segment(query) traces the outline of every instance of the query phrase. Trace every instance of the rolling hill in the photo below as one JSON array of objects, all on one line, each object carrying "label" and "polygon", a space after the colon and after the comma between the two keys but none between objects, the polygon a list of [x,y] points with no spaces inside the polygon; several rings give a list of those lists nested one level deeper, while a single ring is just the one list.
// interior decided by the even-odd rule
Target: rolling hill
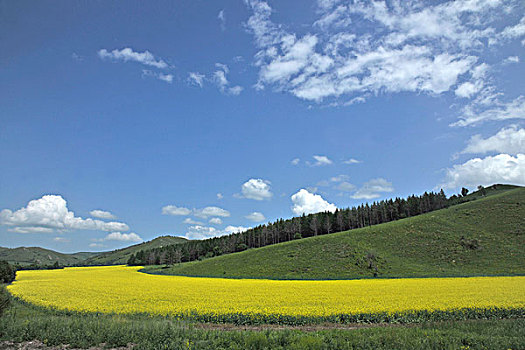
[{"label": "rolling hill", "polygon": [[0,260],[5,260],[11,263],[17,263],[21,265],[28,265],[32,264],[43,265],[51,265],[57,262],[62,266],[66,266],[82,264],[84,260],[99,253],[82,252],[71,254],[64,254],[51,250],[38,247],[28,247],[8,248],[0,247]]},{"label": "rolling hill", "polygon": [[149,241],[134,245],[124,248],[108,252],[81,252],[69,254],[61,253],[51,250],[39,247],[28,247],[8,248],[0,247],[0,260],[5,260],[13,264],[28,265],[32,264],[41,265],[51,265],[57,262],[62,266],[89,265],[103,265],[126,264],[130,255],[139,251],[165,246],[165,245],[176,244],[187,241],[183,237],[165,236],[161,236]]},{"label": "rolling hill", "polygon": [[161,236],[149,241],[134,245],[124,248],[108,252],[101,253],[84,261],[84,264],[89,265],[107,265],[126,264],[131,255],[141,250],[146,250],[161,247],[168,245],[183,243],[187,241],[187,238],[172,236]]},{"label": "rolling hill", "polygon": [[470,196],[471,201],[433,212],[384,224],[343,232],[297,240],[179,265],[168,268],[146,268],[145,272],[178,275],[244,278],[303,279],[330,279],[380,277],[468,276],[476,275],[525,274],[525,188],[498,187],[499,191],[491,191],[491,196],[482,196],[478,193]]}]

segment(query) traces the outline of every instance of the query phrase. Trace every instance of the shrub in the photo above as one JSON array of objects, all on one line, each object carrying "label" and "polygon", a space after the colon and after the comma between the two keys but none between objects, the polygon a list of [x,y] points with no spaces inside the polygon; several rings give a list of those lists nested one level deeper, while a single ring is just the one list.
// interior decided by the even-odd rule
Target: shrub
[{"label": "shrub", "polygon": [[0,260],[0,283],[9,283],[13,281],[16,277],[16,269],[7,262],[2,260],[1,262]]},{"label": "shrub", "polygon": [[6,290],[4,286],[0,287],[0,316],[2,316],[3,312],[7,309],[10,303],[10,296],[7,290]]}]

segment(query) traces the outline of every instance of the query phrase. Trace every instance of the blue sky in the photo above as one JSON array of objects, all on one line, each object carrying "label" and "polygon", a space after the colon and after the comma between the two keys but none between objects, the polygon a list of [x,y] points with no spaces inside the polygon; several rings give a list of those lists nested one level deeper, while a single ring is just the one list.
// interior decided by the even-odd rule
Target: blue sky
[{"label": "blue sky", "polygon": [[463,186],[474,190],[479,184],[506,183],[525,185],[525,66],[525,6],[522,1],[492,0],[413,2],[373,2],[326,0],[293,2],[233,1],[130,1],[98,2],[0,1],[0,246],[41,246],[65,252],[109,250],[165,234],[204,238],[233,232],[275,219],[443,188],[450,195]]}]

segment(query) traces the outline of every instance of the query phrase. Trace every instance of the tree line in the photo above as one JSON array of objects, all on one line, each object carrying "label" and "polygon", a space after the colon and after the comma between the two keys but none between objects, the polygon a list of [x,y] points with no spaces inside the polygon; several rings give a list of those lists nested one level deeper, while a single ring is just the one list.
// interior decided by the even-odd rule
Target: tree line
[{"label": "tree line", "polygon": [[187,242],[146,250],[142,250],[131,256],[128,261],[128,265],[149,265],[172,264],[197,260],[245,250],[251,248],[257,248],[303,238],[360,228],[393,221],[418,215],[447,207],[450,203],[442,189],[439,193],[427,192],[419,196],[412,195],[405,199],[398,198],[363,204],[359,206],[345,209],[338,209],[334,212],[323,212],[295,217],[287,220],[281,219],[274,222],[254,227],[243,232],[201,240],[191,240]]}]

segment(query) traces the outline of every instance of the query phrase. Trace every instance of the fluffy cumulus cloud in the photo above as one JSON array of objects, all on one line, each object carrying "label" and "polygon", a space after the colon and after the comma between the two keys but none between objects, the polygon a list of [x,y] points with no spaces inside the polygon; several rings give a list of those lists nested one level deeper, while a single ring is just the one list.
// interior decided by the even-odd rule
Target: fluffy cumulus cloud
[{"label": "fluffy cumulus cloud", "polygon": [[245,216],[245,218],[251,221],[256,222],[262,222],[266,220],[265,216],[262,213],[258,212],[253,212],[248,215]]},{"label": "fluffy cumulus cloud", "polygon": [[189,209],[184,207],[179,207],[172,205],[167,205],[162,208],[162,214],[165,215],[184,216],[190,215],[193,211]]},{"label": "fluffy cumulus cloud", "polygon": [[230,216],[230,212],[224,209],[214,206],[209,206],[207,207],[193,210],[193,215],[197,217],[207,219],[205,218],[212,217],[228,217]]},{"label": "fluffy cumulus cloud", "polygon": [[505,65],[506,64],[520,63],[519,62],[519,57],[517,56],[510,56],[505,59],[504,59],[502,63]]},{"label": "fluffy cumulus cloud", "polygon": [[210,225],[211,224],[219,225],[222,224],[222,220],[220,218],[216,217],[215,218],[211,218],[209,221]]},{"label": "fluffy cumulus cloud", "polygon": [[0,210],[0,224],[8,226],[10,231],[22,233],[30,233],[49,232],[73,230],[83,230],[106,231],[110,232],[115,231],[128,231],[129,227],[125,223],[119,222],[106,222],[94,219],[77,217],[74,212],[68,209],[66,200],[58,195],[46,195],[38,199],[32,200],[24,207],[15,211],[8,209]]},{"label": "fluffy cumulus cloud", "polygon": [[310,163],[308,163],[309,165],[314,166],[320,166],[329,165],[333,164],[333,161],[328,158],[327,156],[321,155],[314,155],[313,157],[315,161],[316,162]]},{"label": "fluffy cumulus cloud", "polygon": [[471,159],[462,164],[457,164],[446,170],[446,175],[441,187],[449,189],[455,189],[461,187],[474,187],[480,185],[487,186],[496,183],[500,183],[520,185],[525,185],[525,154],[518,154],[514,156],[507,154],[500,154],[493,156],[488,156],[484,158],[477,158]]},{"label": "fluffy cumulus cloud", "polygon": [[204,223],[199,221],[197,221],[191,218],[186,218],[183,222],[184,224],[199,225],[204,225]]},{"label": "fluffy cumulus cloud", "polygon": [[367,182],[363,184],[363,186],[358,189],[351,197],[355,199],[365,199],[369,200],[370,199],[379,198],[383,192],[384,193],[393,192],[394,189],[391,182],[388,181],[383,178],[375,178],[377,179],[372,179]]},{"label": "fluffy cumulus cloud", "polygon": [[97,218],[109,220],[114,219],[116,219],[116,216],[111,213],[112,212],[101,210],[92,210],[91,212],[90,210],[90,215]]},{"label": "fluffy cumulus cloud", "polygon": [[310,192],[305,189],[301,189],[296,193],[291,196],[292,204],[293,202],[292,211],[297,215],[308,214],[328,211],[333,213],[337,208],[335,205],[330,203],[323,199],[320,195],[314,194]]},{"label": "fluffy cumulus cloud", "polygon": [[469,98],[474,95],[481,90],[482,86],[483,86],[481,81],[477,81],[473,83],[471,82],[466,82],[458,86],[455,91],[456,96],[464,98]]},{"label": "fluffy cumulus cloud", "polygon": [[465,149],[460,153],[465,154],[484,154],[492,152],[497,153],[517,154],[520,153],[525,154],[525,129],[519,127],[514,125],[502,129],[494,135],[484,139],[481,135],[478,134],[471,137]]},{"label": "fluffy cumulus cloud", "polygon": [[143,241],[141,237],[135,233],[130,233],[112,232],[103,238],[103,241],[111,241],[132,242],[141,242]]},{"label": "fluffy cumulus cloud", "polygon": [[260,179],[250,179],[241,186],[242,197],[250,199],[259,200],[266,200],[270,199],[273,195],[271,191],[270,182],[266,180]]},{"label": "fluffy cumulus cloud", "polygon": [[224,234],[228,234],[237,233],[243,232],[249,229],[248,227],[240,226],[233,226],[229,225],[223,230]]},{"label": "fluffy cumulus cloud", "polygon": [[126,62],[131,61],[140,63],[144,65],[150,66],[161,69],[168,68],[169,66],[164,60],[155,58],[153,54],[148,51],[140,52],[135,51],[131,48],[124,48],[122,49],[115,49],[111,51],[104,49],[98,50],[98,56],[102,59],[107,59],[115,61],[121,61]]},{"label": "fluffy cumulus cloud", "polygon": [[247,227],[239,226],[228,226],[222,230],[208,226],[197,225],[189,227],[186,233],[186,238],[191,239],[204,239],[226,235],[234,233],[242,232],[248,229]]},{"label": "fluffy cumulus cloud", "polygon": [[187,233],[186,231],[186,238],[191,239],[204,239],[219,236],[220,234],[219,230],[213,227],[204,226],[200,225],[189,226]]}]

